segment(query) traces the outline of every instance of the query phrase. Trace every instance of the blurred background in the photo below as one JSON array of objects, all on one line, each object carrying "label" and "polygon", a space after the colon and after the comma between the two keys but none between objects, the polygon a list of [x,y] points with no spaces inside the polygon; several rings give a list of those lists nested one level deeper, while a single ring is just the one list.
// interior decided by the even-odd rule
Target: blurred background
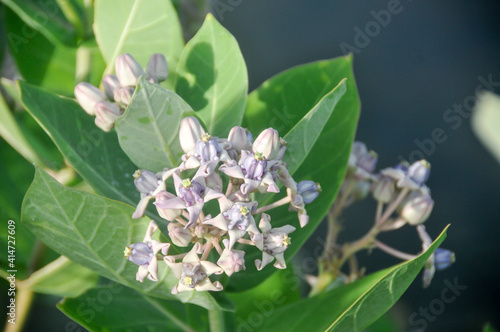
[{"label": "blurred background", "polygon": [[[450,268],[437,273],[430,287],[422,290],[420,278],[416,280],[388,315],[402,331],[416,331],[425,324],[425,331],[479,331],[487,321],[500,328],[498,297],[500,270],[496,265],[500,250],[497,239],[500,231],[500,165],[479,141],[471,129],[471,115],[478,91],[487,89],[500,94],[500,3],[496,1],[374,1],[210,0],[213,14],[237,39],[247,63],[251,91],[272,75],[298,64],[354,53],[354,69],[362,106],[357,138],[379,154],[379,168],[392,167],[402,159],[417,160],[424,157],[433,165],[429,185],[436,204],[426,226],[431,236],[436,237],[447,224],[451,225],[443,247],[456,251],[457,262]],[[2,197],[2,221],[18,214],[18,206],[3,203],[20,198],[32,179],[29,163],[22,160],[5,142],[1,141],[0,169],[4,175],[28,170],[26,177],[15,185],[10,198]],[[58,299],[45,296],[35,298],[37,307],[26,326],[26,331],[53,331],[72,330],[69,322],[54,306]],[[368,230],[373,219],[375,204],[368,199],[346,211],[341,241],[354,240]],[[420,242],[413,228],[408,227],[382,238],[386,242],[401,250],[415,253],[420,250]],[[360,261],[370,272],[399,262],[378,251],[360,255]],[[441,294],[447,283],[463,285],[453,302],[439,305]],[[298,259],[313,254],[316,243],[312,240]],[[2,177],[2,186],[10,186],[9,179]],[[324,234],[326,228],[319,229],[317,235]]]},{"label": "blurred background", "polygon": [[[357,138],[379,154],[379,168],[393,166],[402,158],[412,161],[425,157],[433,165],[429,183],[435,204],[431,217],[426,222],[427,231],[435,238],[447,224],[451,225],[443,247],[455,250],[457,261],[451,268],[437,273],[430,287],[424,290],[417,279],[390,313],[397,318],[400,330],[411,331],[423,326],[422,319],[426,322],[427,331],[479,331],[486,321],[500,327],[498,296],[500,292],[500,270],[495,264],[500,252],[498,238],[500,231],[500,165],[478,140],[471,129],[470,116],[478,85],[500,94],[500,3],[496,1],[298,1],[276,0],[272,1],[231,1],[240,5],[214,11],[216,16],[237,37],[248,66],[251,89],[278,72],[298,64],[338,56],[350,51],[354,54],[354,69],[362,106]],[[368,231],[373,219],[375,206],[369,199],[352,207],[344,216],[345,229],[340,238],[345,241],[354,239]],[[405,228],[381,238],[395,247],[408,252],[420,251],[420,244],[414,228]],[[377,250],[370,255],[361,255],[360,259],[370,272],[398,262]],[[441,308],[435,299],[439,300],[446,280],[452,282],[457,278],[457,284],[467,286],[454,301]],[[393,9],[389,19],[380,20],[381,12]],[[433,132],[440,128],[445,134],[436,141]],[[420,308],[429,310],[430,318],[426,319]],[[311,251],[317,244],[312,240],[309,244]],[[326,227],[317,233],[324,234]],[[432,311],[442,313],[433,316]]]}]

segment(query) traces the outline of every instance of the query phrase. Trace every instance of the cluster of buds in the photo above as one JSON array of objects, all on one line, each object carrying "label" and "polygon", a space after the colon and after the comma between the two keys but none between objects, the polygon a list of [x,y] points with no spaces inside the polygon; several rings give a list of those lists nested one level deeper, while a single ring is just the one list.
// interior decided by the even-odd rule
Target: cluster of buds
[{"label": "cluster of buds", "polygon": [[[417,161],[411,164],[404,162],[400,163],[394,167],[385,168],[379,172],[375,172],[378,159],[377,153],[368,150],[365,144],[358,142],[354,142],[350,156],[347,173],[336,201],[332,207],[330,216],[334,220],[338,218],[342,210],[354,202],[366,198],[370,192],[377,203],[377,207],[374,226],[367,236],[353,244],[359,249],[374,246],[394,256],[405,260],[415,258],[416,256],[399,251],[377,240],[376,236],[381,232],[392,231],[400,228],[405,225],[416,226],[424,251],[428,249],[432,241],[422,225],[430,216],[434,203],[426,183],[430,175],[430,164],[425,160]],[[431,257],[427,263],[424,275],[424,288],[429,285],[435,270],[441,270],[451,265],[454,261],[454,255],[451,251],[439,248]]]},{"label": "cluster of buds", "polygon": [[95,124],[104,131],[108,132],[113,128],[116,121],[130,102],[139,78],[144,75],[150,83],[158,83],[166,80],[168,73],[167,61],[162,54],[153,54],[150,58],[145,71],[137,61],[129,54],[123,54],[117,57],[115,64],[116,75],[110,74],[103,77],[101,84],[103,87],[104,91],[88,83],[84,82],[80,83],[75,87],[74,94],[81,107],[90,115],[95,117]]},{"label": "cluster of buds", "polygon": [[[179,132],[180,143],[184,153],[178,167],[156,173],[146,170],[138,170],[134,175],[134,184],[142,196],[132,218],[139,218],[143,216],[150,200],[154,199],[154,204],[159,216],[169,222],[167,228],[171,243],[178,247],[193,246],[187,253],[176,255],[167,255],[168,245],[163,247],[152,242],[148,232],[144,242],[129,245],[125,251],[127,258],[139,266],[137,280],[143,282],[146,270],[151,281],[157,279],[157,262],[160,256],[180,281],[172,290],[173,294],[186,291],[222,290],[222,285],[209,279],[209,275],[225,273],[229,276],[245,269],[244,250],[235,249],[236,246],[254,246],[262,252],[262,259],[255,259],[256,268],[260,270],[273,261],[276,268],[286,269],[284,254],[291,242],[289,234],[297,229],[290,225],[273,228],[270,215],[263,212],[289,203],[290,210],[298,212],[299,226],[303,227],[309,222],[305,205],[314,201],[320,191],[319,185],[311,181],[295,182],[287,170],[286,165],[282,160],[288,146],[273,127],[266,129],[253,141],[251,134],[243,127],[232,127],[227,138],[214,137],[207,133],[195,117],[187,117],[182,120]],[[286,187],[286,196],[270,204],[261,207],[255,198],[260,193],[280,193],[279,182]],[[213,248],[219,256],[214,263],[208,260]],[[168,192],[166,182],[171,179],[174,187]],[[218,201],[215,207],[209,201]],[[258,225],[255,220],[260,217]]]}]

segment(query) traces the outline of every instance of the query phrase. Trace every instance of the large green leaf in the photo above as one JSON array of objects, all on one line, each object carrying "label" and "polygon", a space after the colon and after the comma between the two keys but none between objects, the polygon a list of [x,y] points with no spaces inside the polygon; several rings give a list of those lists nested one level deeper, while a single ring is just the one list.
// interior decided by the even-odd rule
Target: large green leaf
[{"label": "large green leaf", "polygon": [[[84,327],[91,331],[192,331],[191,327],[186,324],[188,305],[183,305],[178,302],[154,298],[120,285],[110,285],[97,287],[76,298],[64,298],[57,306],[63,313]],[[207,322],[207,315],[198,317],[198,320]],[[96,303],[98,312],[87,303]]]},{"label": "large green leaf", "polygon": [[385,313],[400,297],[416,277],[429,257],[446,237],[446,228],[428,250],[414,259],[375,273],[353,283],[276,309],[270,317],[258,328],[267,331],[348,331],[357,332],[367,327]]},{"label": "large green leaf", "polygon": [[192,106],[207,127],[208,132],[216,136],[226,136],[231,128],[241,124],[248,88],[248,77],[245,63],[237,42],[233,36],[223,27],[216,20],[212,15],[208,14],[203,25],[197,33],[187,44],[182,52],[177,71],[176,92]]},{"label": "large green leaf", "polygon": [[188,104],[172,91],[163,88],[156,84],[149,83],[144,78],[139,81],[137,89],[130,104],[124,114],[116,123],[116,129],[121,147],[138,167],[157,172],[167,167],[171,168],[177,167],[183,154],[179,141],[179,128],[182,118],[195,115]]},{"label": "large green leaf", "polygon": [[30,275],[28,279],[22,281],[18,281],[18,287],[28,287],[34,292],[59,296],[67,296],[74,297],[97,285],[98,275],[88,269],[69,260],[65,256],[60,256],[59,258]]},{"label": "large green leaf", "polygon": [[[75,72],[77,48],[67,46],[63,44],[49,40],[42,34],[36,31],[26,29],[26,24],[14,13],[10,10],[6,9],[4,14],[6,27],[8,32],[8,40],[11,53],[16,63],[18,69],[23,78],[30,83],[41,86],[57,93],[67,95],[72,95],[75,82]],[[24,32],[29,30],[29,34]]]},{"label": "large green leaf", "polygon": [[344,79],[330,92],[323,97],[284,137],[290,147],[287,152],[283,160],[287,163],[287,169],[292,175],[310,155],[311,151],[322,132],[337,104],[346,92],[346,81]]},{"label": "large green leaf", "polygon": [[66,159],[84,179],[90,183],[97,192],[111,198],[135,205],[139,199],[139,195],[134,186],[132,175],[136,168],[130,161],[126,154],[122,151],[115,133],[105,133],[95,126],[93,118],[87,115],[75,101],[57,96],[20,81],[19,83],[23,105],[48,133]]},{"label": "large green leaf", "polygon": [[75,30],[71,23],[66,18],[55,0],[46,0],[42,1],[28,0],[1,0],[1,2],[7,6],[19,16],[27,26],[23,30],[19,30],[19,38],[28,38],[34,33],[33,29],[43,34],[51,43],[56,44],[61,43],[70,46],[76,46],[76,39]]},{"label": "large green leaf", "polygon": [[[112,73],[116,59],[120,54],[129,53],[144,67],[152,53],[161,53],[165,55],[171,72],[175,73],[175,69],[184,44],[181,27],[175,10],[172,5],[170,0],[95,0],[94,30],[97,42],[107,64],[106,73]],[[173,74],[170,79],[173,83]]]},{"label": "large green leaf", "polygon": [[137,266],[123,257],[123,249],[130,244],[142,241],[150,219],[145,217],[135,221],[131,217],[134,210],[131,206],[112,200],[81,191],[64,187],[42,170],[37,168],[33,182],[24,199],[22,211],[22,220],[38,238],[55,251],[109,279],[125,285],[148,295],[161,298],[172,299],[176,298],[184,302],[188,302],[202,306],[208,309],[219,308],[219,305],[208,292],[188,292],[175,296],[171,294],[171,290],[178,282],[174,275],[168,272],[167,265],[160,262],[158,271],[159,281],[155,283],[147,280],[143,283],[136,282]]},{"label": "large green leaf", "polygon": [[[300,248],[314,231],[327,213],[335,198],[345,174],[359,115],[360,104],[351,65],[352,61],[351,57],[342,57],[337,59],[316,62],[290,69],[265,82],[256,90],[250,94],[245,115],[246,123],[254,134],[270,126],[280,129],[280,134],[295,142],[288,145],[287,154],[296,155],[296,148],[300,151],[309,151],[307,157],[293,173],[294,179],[298,182],[302,180],[313,180],[320,183],[323,190],[314,202],[306,206],[310,220],[306,227],[297,229],[292,235],[292,244],[285,253],[285,257],[288,261]],[[334,109],[322,132],[311,148],[307,149],[296,145],[304,143],[294,141],[292,134],[288,135],[302,118],[312,109],[323,109],[327,104]],[[271,264],[261,271],[257,271],[254,264],[247,264],[247,272],[233,275],[227,288],[238,292],[255,286],[276,270]],[[270,211],[272,227],[279,227],[287,224],[298,226],[297,213],[289,212],[287,205]],[[251,263],[262,254],[256,250],[248,250],[245,259]],[[341,84],[339,91],[333,90],[345,77],[345,92],[337,103],[337,95],[343,88]],[[274,113],[281,109],[283,113]],[[330,95],[325,97],[331,91]]]}]

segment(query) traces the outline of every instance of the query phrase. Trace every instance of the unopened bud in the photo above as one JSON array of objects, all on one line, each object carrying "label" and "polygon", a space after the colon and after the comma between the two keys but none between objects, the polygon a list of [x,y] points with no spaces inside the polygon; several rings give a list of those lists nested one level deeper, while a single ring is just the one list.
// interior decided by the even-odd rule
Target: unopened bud
[{"label": "unopened bud", "polygon": [[393,179],[389,177],[385,176],[382,176],[376,184],[373,193],[373,197],[378,201],[385,203],[391,202],[394,196],[395,188],[395,183]]},{"label": "unopened bud", "polygon": [[251,144],[248,138],[247,131],[243,128],[239,126],[235,126],[230,131],[228,136],[228,140],[231,144],[233,149],[237,151],[239,154],[243,150],[248,150],[251,148]]},{"label": "unopened bud", "polygon": [[187,117],[182,120],[180,126],[179,135],[179,139],[182,150],[186,153],[191,151],[196,148],[196,144],[201,137],[205,132],[203,128],[199,122],[195,117]]},{"label": "unopened bud", "polygon": [[279,132],[272,128],[268,128],[261,132],[259,136],[255,140],[253,144],[253,151],[256,153],[260,153],[269,160],[273,160],[277,157],[279,150],[280,146],[279,141]]},{"label": "unopened bud", "polygon": [[185,229],[182,225],[176,223],[170,222],[167,227],[168,231],[168,234],[173,244],[180,247],[187,247],[191,242],[192,238],[193,238],[190,230],[189,229]]},{"label": "unopened bud", "polygon": [[168,76],[168,67],[166,59],[164,55],[159,53],[151,55],[146,68],[146,73],[151,77],[155,78],[159,82],[165,81]]},{"label": "unopened bud", "polygon": [[412,225],[417,225],[422,223],[426,221],[430,214],[434,205],[434,202],[429,194],[417,194],[419,195],[409,199],[403,207],[400,215]]},{"label": "unopened bud", "polygon": [[94,86],[85,82],[83,82],[76,85],[74,92],[76,98],[81,107],[90,115],[95,115],[95,105],[99,102],[106,100],[106,95],[100,90]]},{"label": "unopened bud", "polygon": [[428,179],[430,175],[430,164],[425,160],[422,160],[415,162],[409,166],[408,171],[408,176],[416,183],[420,186],[422,186]]},{"label": "unopened bud", "polygon": [[[229,250],[226,248],[222,253],[217,263],[224,271],[229,277],[234,273],[245,269],[245,263],[244,258],[245,252],[240,250]],[[227,248],[228,243],[227,239],[222,240]]]},{"label": "unopened bud", "polygon": [[105,89],[106,94],[109,100],[114,100],[114,94],[115,90],[117,90],[121,87],[120,83],[118,79],[115,75],[110,74],[105,76],[102,80],[102,83]]},{"label": "unopened bud", "polygon": [[321,187],[319,184],[309,180],[305,180],[298,183],[297,187],[297,191],[298,193],[302,198],[304,203],[308,204],[314,201],[318,196],[321,191]]},{"label": "unopened bud", "polygon": [[[177,217],[179,217],[182,213],[183,212],[179,209],[162,209],[156,205],[157,211],[160,216],[161,217],[169,221],[175,221]],[[155,202],[159,202],[164,200],[171,199],[176,197],[175,195],[169,192],[165,191],[159,191],[155,196]]]},{"label": "unopened bud", "polygon": [[455,261],[455,253],[447,249],[437,248],[434,253],[434,263],[437,270],[443,270],[447,268],[452,265]]},{"label": "unopened bud", "polygon": [[113,128],[116,121],[121,114],[119,106],[113,103],[106,101],[100,101],[95,106],[95,112],[96,116],[95,120],[95,124],[104,131],[108,132]]},{"label": "unopened bud", "polygon": [[138,81],[139,77],[144,74],[143,68],[140,65],[130,54],[126,53],[121,55],[117,57],[115,65],[116,74],[122,86],[136,86]]},{"label": "unopened bud", "polygon": [[121,87],[121,88],[114,90],[114,99],[115,101],[124,105],[127,106],[130,104],[132,97],[134,93],[134,88],[132,87]]}]

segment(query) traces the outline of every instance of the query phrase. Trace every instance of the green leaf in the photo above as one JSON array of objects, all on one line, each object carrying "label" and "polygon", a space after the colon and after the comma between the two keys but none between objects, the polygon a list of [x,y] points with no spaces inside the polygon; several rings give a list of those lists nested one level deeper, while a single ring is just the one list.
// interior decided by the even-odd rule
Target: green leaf
[{"label": "green leaf", "polygon": [[176,92],[195,110],[206,126],[209,133],[215,136],[226,136],[231,128],[241,124],[248,90],[248,77],[245,63],[237,42],[233,36],[225,29],[217,21],[212,15],[208,14],[203,25],[197,33],[187,44],[182,52],[177,71]]},{"label": "green leaf", "polygon": [[[57,42],[51,41],[42,34],[36,31],[26,29],[26,24],[10,10],[6,9],[4,14],[8,40],[11,53],[16,63],[18,69],[23,78],[28,82],[45,88],[57,93],[72,96],[75,82],[76,48],[69,47]],[[29,30],[29,34],[25,32]]]},{"label": "green leaf", "polygon": [[135,206],[139,200],[139,195],[134,186],[132,175],[136,168],[130,161],[126,154],[121,150],[115,132],[105,133],[95,126],[93,118],[87,115],[75,101],[57,96],[20,81],[19,83],[22,103],[30,113],[46,131],[68,161],[83,178],[99,193],[111,198],[125,202]]},{"label": "green leaf", "polygon": [[27,27],[23,29],[19,37],[29,38],[34,32],[33,29],[43,34],[45,38],[49,40],[53,44],[57,44],[61,43],[70,46],[76,46],[76,42],[75,29],[68,21],[55,0],[46,0],[42,1],[28,0],[1,0],[2,3],[7,6],[19,16]]},{"label": "green leaf", "polygon": [[28,279],[18,282],[18,287],[28,287],[34,292],[59,296],[63,296],[76,297],[92,287],[96,286],[98,279],[98,275],[88,269],[69,260],[65,256],[60,256],[59,258],[37,271],[30,275]]},{"label": "green leaf", "polygon": [[[321,183],[322,191],[318,198],[306,207],[310,220],[308,225],[303,228],[298,227],[297,213],[288,211],[288,205],[270,211],[273,227],[280,227],[287,224],[296,226],[297,230],[291,234],[292,244],[285,253],[285,257],[288,261],[294,256],[324,218],[334,201],[345,174],[359,115],[360,104],[351,65],[352,57],[341,57],[330,60],[321,61],[293,68],[278,75],[265,82],[257,89],[250,94],[244,119],[252,133],[257,133],[270,126],[280,128],[280,133],[289,139],[294,136],[286,134],[313,108],[321,109],[328,105],[334,108],[319,137],[311,148],[303,149],[301,142],[289,143],[285,158],[290,158],[286,155],[298,155],[297,151],[309,151],[307,157],[292,175],[297,182],[304,180],[311,180]],[[241,291],[254,287],[276,270],[271,264],[261,271],[257,271],[254,264],[247,264],[247,271],[231,277],[227,288],[233,291]],[[254,248],[246,250],[245,261],[252,262],[263,254]],[[337,94],[344,88],[339,85],[339,92],[333,89],[345,78],[346,91],[336,104]],[[283,110],[283,113],[274,113],[278,110]],[[331,91],[329,97],[324,96]]]},{"label": "green leaf", "polygon": [[0,135],[17,151],[27,160],[34,163],[43,164],[37,153],[29,143],[23,134],[15,119],[7,105],[3,97],[0,94]]},{"label": "green leaf", "polygon": [[171,72],[169,80],[173,84],[175,69],[184,44],[181,27],[175,10],[172,5],[170,0],[95,0],[94,31],[98,45],[107,64],[105,74],[111,73],[114,69],[116,59],[120,54],[129,53],[144,67],[150,57],[153,53],[161,53],[165,55]]},{"label": "green leaf", "polygon": [[178,302],[163,300],[151,297],[120,285],[102,286],[90,290],[76,298],[64,298],[57,306],[62,312],[82,326],[91,331],[191,331],[191,327],[186,324],[186,307]]},{"label": "green leaf", "polygon": [[130,158],[138,167],[157,172],[162,170],[166,167],[172,168],[177,167],[181,160],[183,153],[179,140],[179,129],[182,118],[195,115],[188,104],[172,91],[163,88],[156,84],[149,83],[142,77],[132,100],[124,114],[116,121],[116,129],[121,147]]},{"label": "green leaf", "polygon": [[137,266],[123,257],[123,249],[128,245],[142,241],[150,219],[146,217],[136,220],[131,218],[134,209],[129,205],[85,192],[64,187],[38,167],[33,182],[24,199],[22,210],[22,220],[38,238],[55,251],[107,278],[152,296],[169,299],[177,299],[202,306],[208,309],[219,308],[219,305],[208,292],[186,292],[175,296],[171,294],[171,289],[179,282],[172,273],[167,273],[168,269],[166,264],[159,263],[159,282],[146,281],[142,283],[136,281]]},{"label": "green leaf", "polygon": [[287,169],[292,175],[310,155],[311,150],[320,136],[331,115],[339,101],[346,92],[346,80],[344,79],[330,92],[326,95],[286,134],[284,138],[290,148],[285,156],[283,160],[287,163]]},{"label": "green leaf", "polygon": [[360,331],[370,325],[392,307],[416,277],[429,257],[446,237],[446,228],[426,252],[414,259],[375,273],[363,278],[356,282],[276,309],[271,317],[264,322],[260,329],[268,331],[282,331],[286,330],[301,331]]}]

